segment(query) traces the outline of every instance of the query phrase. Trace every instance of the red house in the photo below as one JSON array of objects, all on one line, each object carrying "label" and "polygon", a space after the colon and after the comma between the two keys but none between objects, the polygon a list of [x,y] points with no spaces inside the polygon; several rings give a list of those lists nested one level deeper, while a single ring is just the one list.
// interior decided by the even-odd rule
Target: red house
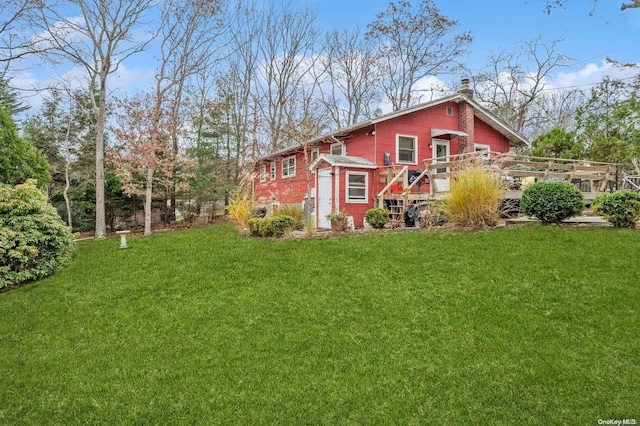
[{"label": "red house", "polygon": [[[409,188],[427,196],[435,185],[441,191],[447,189],[448,179],[435,179],[431,182],[424,178],[425,159],[434,163],[448,161],[450,156],[474,151],[509,152],[510,148],[527,146],[528,142],[475,101],[467,80],[463,80],[462,89],[456,94],[358,123],[261,158],[256,162],[254,172],[254,192],[257,202],[269,209],[272,205],[293,203],[303,205],[307,199],[317,228],[329,228],[330,224],[326,216],[333,212],[342,211],[352,216],[356,227],[362,227],[365,212],[377,205],[381,191],[402,192],[414,178],[421,177],[420,181]],[[397,175],[400,170],[405,171],[403,176]]]}]

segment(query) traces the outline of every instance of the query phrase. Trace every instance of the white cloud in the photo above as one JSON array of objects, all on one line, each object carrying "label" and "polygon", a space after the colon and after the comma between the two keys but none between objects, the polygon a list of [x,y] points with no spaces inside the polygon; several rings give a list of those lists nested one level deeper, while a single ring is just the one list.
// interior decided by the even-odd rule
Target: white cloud
[{"label": "white cloud", "polygon": [[[42,67],[26,69],[15,74],[11,77],[11,84],[18,89],[23,97],[21,100],[31,108],[25,112],[25,115],[32,116],[39,114],[43,103],[43,99],[47,96],[47,89],[53,86],[67,85],[73,90],[77,89],[82,90],[87,88],[89,83],[88,76],[85,69],[79,66],[63,68],[52,66],[44,73]],[[107,87],[109,96],[120,96],[132,94],[136,92],[150,89],[156,72],[150,67],[128,67],[122,63],[117,71],[108,77]]]},{"label": "white cloud", "polygon": [[629,68],[622,69],[611,64],[603,60],[599,65],[595,63],[590,63],[578,70],[558,74],[549,80],[549,88],[587,88],[598,83],[606,76],[622,79],[629,78],[637,74],[638,70]]}]

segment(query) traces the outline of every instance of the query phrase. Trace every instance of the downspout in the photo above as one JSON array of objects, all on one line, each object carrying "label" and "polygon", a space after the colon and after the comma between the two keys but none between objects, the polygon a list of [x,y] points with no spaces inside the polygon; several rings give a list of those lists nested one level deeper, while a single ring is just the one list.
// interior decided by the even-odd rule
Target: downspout
[{"label": "downspout", "polygon": [[[380,207],[378,198],[373,195],[375,194],[377,195],[379,183],[379,171],[377,167],[373,172],[373,181],[369,188],[374,189],[371,195],[373,199],[373,207]],[[377,156],[377,122],[374,126],[374,163],[378,167]]]},{"label": "downspout", "polygon": [[340,203],[339,199],[340,193],[340,168],[339,166],[335,166],[335,177],[334,181],[335,187],[335,211],[337,214],[340,210]]}]

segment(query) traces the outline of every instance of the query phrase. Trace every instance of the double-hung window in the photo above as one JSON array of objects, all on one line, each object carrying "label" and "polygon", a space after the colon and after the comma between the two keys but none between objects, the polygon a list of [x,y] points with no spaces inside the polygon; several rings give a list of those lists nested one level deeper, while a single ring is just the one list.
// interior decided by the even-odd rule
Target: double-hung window
[{"label": "double-hung window", "polygon": [[272,161],[270,164],[270,180],[272,181],[276,179],[276,161]]},{"label": "double-hung window", "polygon": [[266,164],[264,163],[260,165],[260,182],[266,182]]},{"label": "double-hung window", "polygon": [[397,135],[397,154],[396,158],[398,163],[409,164],[417,164],[417,137],[413,136]]},{"label": "double-hung window", "polygon": [[344,144],[339,142],[331,144],[330,149],[331,155],[345,155]]},{"label": "double-hung window", "polygon": [[347,196],[346,203],[367,203],[368,181],[368,173],[364,172],[346,172],[346,188]]},{"label": "double-hung window", "polygon": [[296,158],[295,156],[291,156],[284,159],[283,158],[282,165],[282,176],[283,178],[287,178],[295,176],[296,172]]},{"label": "double-hung window", "polygon": [[490,150],[490,146],[485,144],[474,144],[474,151],[477,152],[483,152],[483,156],[482,154],[483,159],[488,160],[489,158]]}]

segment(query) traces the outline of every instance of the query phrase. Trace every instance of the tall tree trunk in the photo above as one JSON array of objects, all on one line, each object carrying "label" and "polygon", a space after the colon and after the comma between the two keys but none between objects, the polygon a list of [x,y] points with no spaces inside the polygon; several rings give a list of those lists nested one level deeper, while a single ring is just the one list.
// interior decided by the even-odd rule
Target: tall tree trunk
[{"label": "tall tree trunk", "polygon": [[68,194],[70,187],[70,169],[71,161],[69,147],[69,142],[67,138],[66,149],[65,177],[65,186],[63,192],[63,197],[65,202],[65,206],[67,211],[67,222],[71,231],[73,227],[72,224],[72,215],[70,201]]},{"label": "tall tree trunk", "polygon": [[106,118],[106,75],[100,77],[100,85],[96,133],[96,184],[95,188],[96,202],[96,211],[95,238],[104,238],[106,235],[105,199],[104,154],[104,134]]},{"label": "tall tree trunk", "polygon": [[145,216],[144,235],[147,236],[151,234],[151,226],[152,210],[151,212],[152,204],[152,190],[154,170],[150,166],[147,170],[146,182],[145,195],[145,203],[144,208]]}]

